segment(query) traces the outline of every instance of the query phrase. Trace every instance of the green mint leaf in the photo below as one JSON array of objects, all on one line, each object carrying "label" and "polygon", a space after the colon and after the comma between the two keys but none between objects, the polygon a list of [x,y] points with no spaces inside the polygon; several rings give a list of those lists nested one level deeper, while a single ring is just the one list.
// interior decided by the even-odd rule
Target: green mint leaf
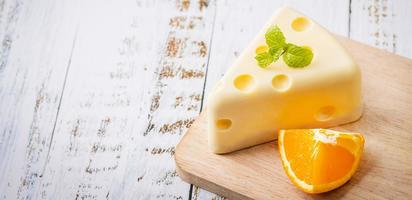
[{"label": "green mint leaf", "polygon": [[266,42],[270,49],[270,47],[284,48],[286,45],[286,41],[285,37],[282,32],[278,26],[271,26],[267,31],[265,35]]},{"label": "green mint leaf", "polygon": [[297,68],[301,68],[306,66],[310,64],[312,60],[313,56],[313,55],[312,51],[308,48],[302,47],[292,44],[289,43],[287,46],[287,50],[286,51],[283,55],[283,59],[286,64],[290,67]]},{"label": "green mint leaf", "polygon": [[270,26],[265,35],[266,44],[268,45],[269,50],[264,49],[265,52],[260,53],[260,49],[256,50],[257,54],[255,58],[257,62],[260,67],[265,68],[273,62],[275,62],[282,56],[285,63],[290,67],[297,68],[301,68],[309,65],[313,59],[313,55],[312,51],[308,48],[298,46],[290,43],[286,44],[286,39],[282,32],[278,26]]},{"label": "green mint leaf", "polygon": [[281,47],[271,47],[269,50],[269,52],[273,57],[274,62],[276,62],[285,51],[285,48]]},{"label": "green mint leaf", "polygon": [[266,52],[263,52],[265,53],[261,53],[257,55],[256,55],[255,59],[256,59],[259,66],[263,68],[265,68],[271,64],[274,60],[273,61],[273,57],[270,53]]}]

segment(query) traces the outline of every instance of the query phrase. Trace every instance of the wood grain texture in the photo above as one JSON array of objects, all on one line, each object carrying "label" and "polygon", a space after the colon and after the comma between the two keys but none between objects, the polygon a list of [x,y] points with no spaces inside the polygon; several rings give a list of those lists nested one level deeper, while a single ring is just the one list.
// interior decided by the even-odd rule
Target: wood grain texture
[{"label": "wood grain texture", "polygon": [[412,58],[412,37],[410,36],[412,31],[412,14],[411,10],[412,6],[412,1],[406,0],[361,0],[357,1],[351,1],[350,30],[350,38],[401,55]]},{"label": "wood grain texture", "polygon": [[[365,149],[360,167],[352,179],[342,187],[334,191],[319,195],[309,195],[302,192],[291,184],[283,171],[275,141],[224,155],[217,155],[209,152],[207,146],[206,117],[203,113],[194,123],[177,147],[175,158],[179,176],[183,179],[214,192],[232,199],[272,199],[276,198],[289,199],[325,198],[370,199],[384,198],[389,199],[407,199],[412,196],[412,152],[408,150],[412,145],[412,122],[408,119],[412,119],[412,79],[408,78],[412,71],[412,60],[398,56],[339,37],[340,41],[347,49],[351,49],[352,55],[361,67],[363,80],[364,112],[362,117],[359,121],[336,128],[337,130],[359,132],[365,134]],[[397,66],[397,70],[391,70],[393,66]]]},{"label": "wood grain texture", "polygon": [[0,73],[7,64],[11,46],[16,36],[15,31],[19,19],[23,14],[21,11],[23,6],[23,2],[19,0],[2,0],[0,3],[0,40],[1,44],[0,49],[1,49],[0,58]]},{"label": "wood grain texture", "polygon": [[120,3],[113,1],[90,10],[99,1],[82,3],[81,13],[83,20],[80,25],[60,112],[57,121],[55,136],[51,146],[51,152],[44,174],[41,188],[36,191],[36,197],[51,199],[85,198],[98,199],[108,198],[113,199],[188,199],[190,185],[178,179],[174,166],[173,157],[176,145],[184,131],[190,126],[200,109],[201,94],[204,83],[205,69],[214,11],[213,7],[180,1],[127,1]]},{"label": "wood grain texture", "polygon": [[[47,160],[50,144],[53,138],[54,124],[60,104],[62,91],[65,79],[66,70],[68,66],[75,36],[77,17],[71,10],[76,9],[76,4],[56,5],[53,1],[31,2],[22,2],[18,1],[14,3],[8,1],[3,4],[5,12],[1,17],[2,28],[6,30],[0,32],[2,43],[0,55],[0,112],[1,116],[0,125],[0,199],[30,199],[40,183]],[[3,20],[9,21],[5,25]]]},{"label": "wood grain texture", "polygon": [[[1,181],[0,194],[3,199],[188,199],[190,186],[179,179],[175,171],[173,157],[176,145],[183,133],[192,123],[200,109],[215,8],[202,1],[134,1],[108,1],[102,4],[98,1],[59,2],[47,1],[36,4],[29,2],[22,12],[23,17],[11,36],[22,38],[14,41],[9,54],[2,51],[2,56],[8,59],[2,72],[1,99]],[[9,20],[8,27],[14,24]],[[6,121],[5,116],[11,116]]]}]

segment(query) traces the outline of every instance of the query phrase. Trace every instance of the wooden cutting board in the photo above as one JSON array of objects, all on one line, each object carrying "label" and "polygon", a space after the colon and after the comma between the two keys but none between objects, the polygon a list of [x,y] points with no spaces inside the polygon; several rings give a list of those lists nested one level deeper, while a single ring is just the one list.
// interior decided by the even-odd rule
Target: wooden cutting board
[{"label": "wooden cutting board", "polygon": [[359,168],[352,179],[343,186],[333,191],[318,195],[309,195],[294,187],[287,177],[282,167],[276,141],[271,142],[224,155],[217,155],[210,152],[207,146],[207,140],[206,111],[202,113],[187,132],[177,147],[175,157],[177,172],[182,179],[207,190],[232,199],[291,199],[328,198],[335,199],[339,198],[352,199],[412,199],[412,60],[405,58],[352,41],[342,37],[338,37],[339,41],[346,47],[360,66],[362,71],[364,110],[362,118],[357,122],[334,128],[336,130],[360,132],[365,135],[365,151]]}]

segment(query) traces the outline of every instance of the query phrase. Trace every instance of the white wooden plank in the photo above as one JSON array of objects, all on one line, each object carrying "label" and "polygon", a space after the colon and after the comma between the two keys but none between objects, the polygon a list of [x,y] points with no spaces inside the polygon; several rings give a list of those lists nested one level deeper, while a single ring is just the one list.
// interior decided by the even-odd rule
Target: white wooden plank
[{"label": "white wooden plank", "polygon": [[[322,1],[318,0],[304,1],[278,1],[268,0],[266,1],[218,1],[214,32],[212,41],[211,54],[208,70],[208,74],[206,84],[204,104],[207,102],[207,96],[209,92],[247,44],[252,40],[255,35],[279,6],[287,5],[300,11],[335,33],[343,35],[347,35],[348,31],[349,15],[349,0],[333,1]],[[193,190],[192,199],[218,199],[222,198],[196,187]]]},{"label": "white wooden plank", "polygon": [[155,1],[149,0],[109,1],[103,2],[97,1],[81,2],[79,14],[82,20],[79,26],[77,36],[52,145],[46,168],[39,188],[34,197],[44,199],[69,199],[73,198],[104,199],[187,199],[189,194],[189,185],[178,178],[175,170],[173,157],[175,146],[200,110],[203,87],[214,15],[214,6],[201,1]]},{"label": "white wooden plank", "polygon": [[22,1],[16,0],[1,0],[0,3],[0,40],[1,44],[0,49],[1,49],[0,54],[0,73],[3,67],[4,68],[7,63],[8,58],[16,27],[18,21],[21,15],[21,10],[23,6]]},{"label": "white wooden plank", "polygon": [[412,31],[412,1],[406,0],[360,0],[358,1],[352,1],[351,8],[351,26],[350,37],[361,42],[398,54],[412,58],[412,39],[411,35]]},{"label": "white wooden plank", "polygon": [[75,29],[78,19],[74,12],[76,4],[56,4],[52,1],[45,0],[40,2],[1,1],[0,36],[2,44],[0,48],[0,159],[0,199],[31,199],[34,189],[39,186],[47,156],[61,95],[71,51],[75,35]]}]

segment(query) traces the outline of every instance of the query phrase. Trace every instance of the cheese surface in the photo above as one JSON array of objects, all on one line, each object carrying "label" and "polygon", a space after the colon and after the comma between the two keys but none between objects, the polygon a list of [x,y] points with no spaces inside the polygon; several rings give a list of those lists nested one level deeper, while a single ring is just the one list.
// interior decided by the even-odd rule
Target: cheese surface
[{"label": "cheese surface", "polygon": [[[209,96],[207,109],[208,115],[208,136],[210,150],[215,153],[226,153],[270,141],[276,139],[278,130],[294,128],[322,128],[334,126],[357,120],[361,115],[362,111],[361,94],[361,76],[359,68],[351,57],[329,32],[305,16],[289,8],[281,8],[277,12],[262,29],[255,38],[241,54],[218,83]],[[279,26],[286,38],[287,42],[310,48],[314,55],[311,64],[303,68],[294,68],[288,67],[281,58],[266,68],[259,67],[255,59],[256,50],[265,45],[265,33],[268,28],[275,25]]]}]

